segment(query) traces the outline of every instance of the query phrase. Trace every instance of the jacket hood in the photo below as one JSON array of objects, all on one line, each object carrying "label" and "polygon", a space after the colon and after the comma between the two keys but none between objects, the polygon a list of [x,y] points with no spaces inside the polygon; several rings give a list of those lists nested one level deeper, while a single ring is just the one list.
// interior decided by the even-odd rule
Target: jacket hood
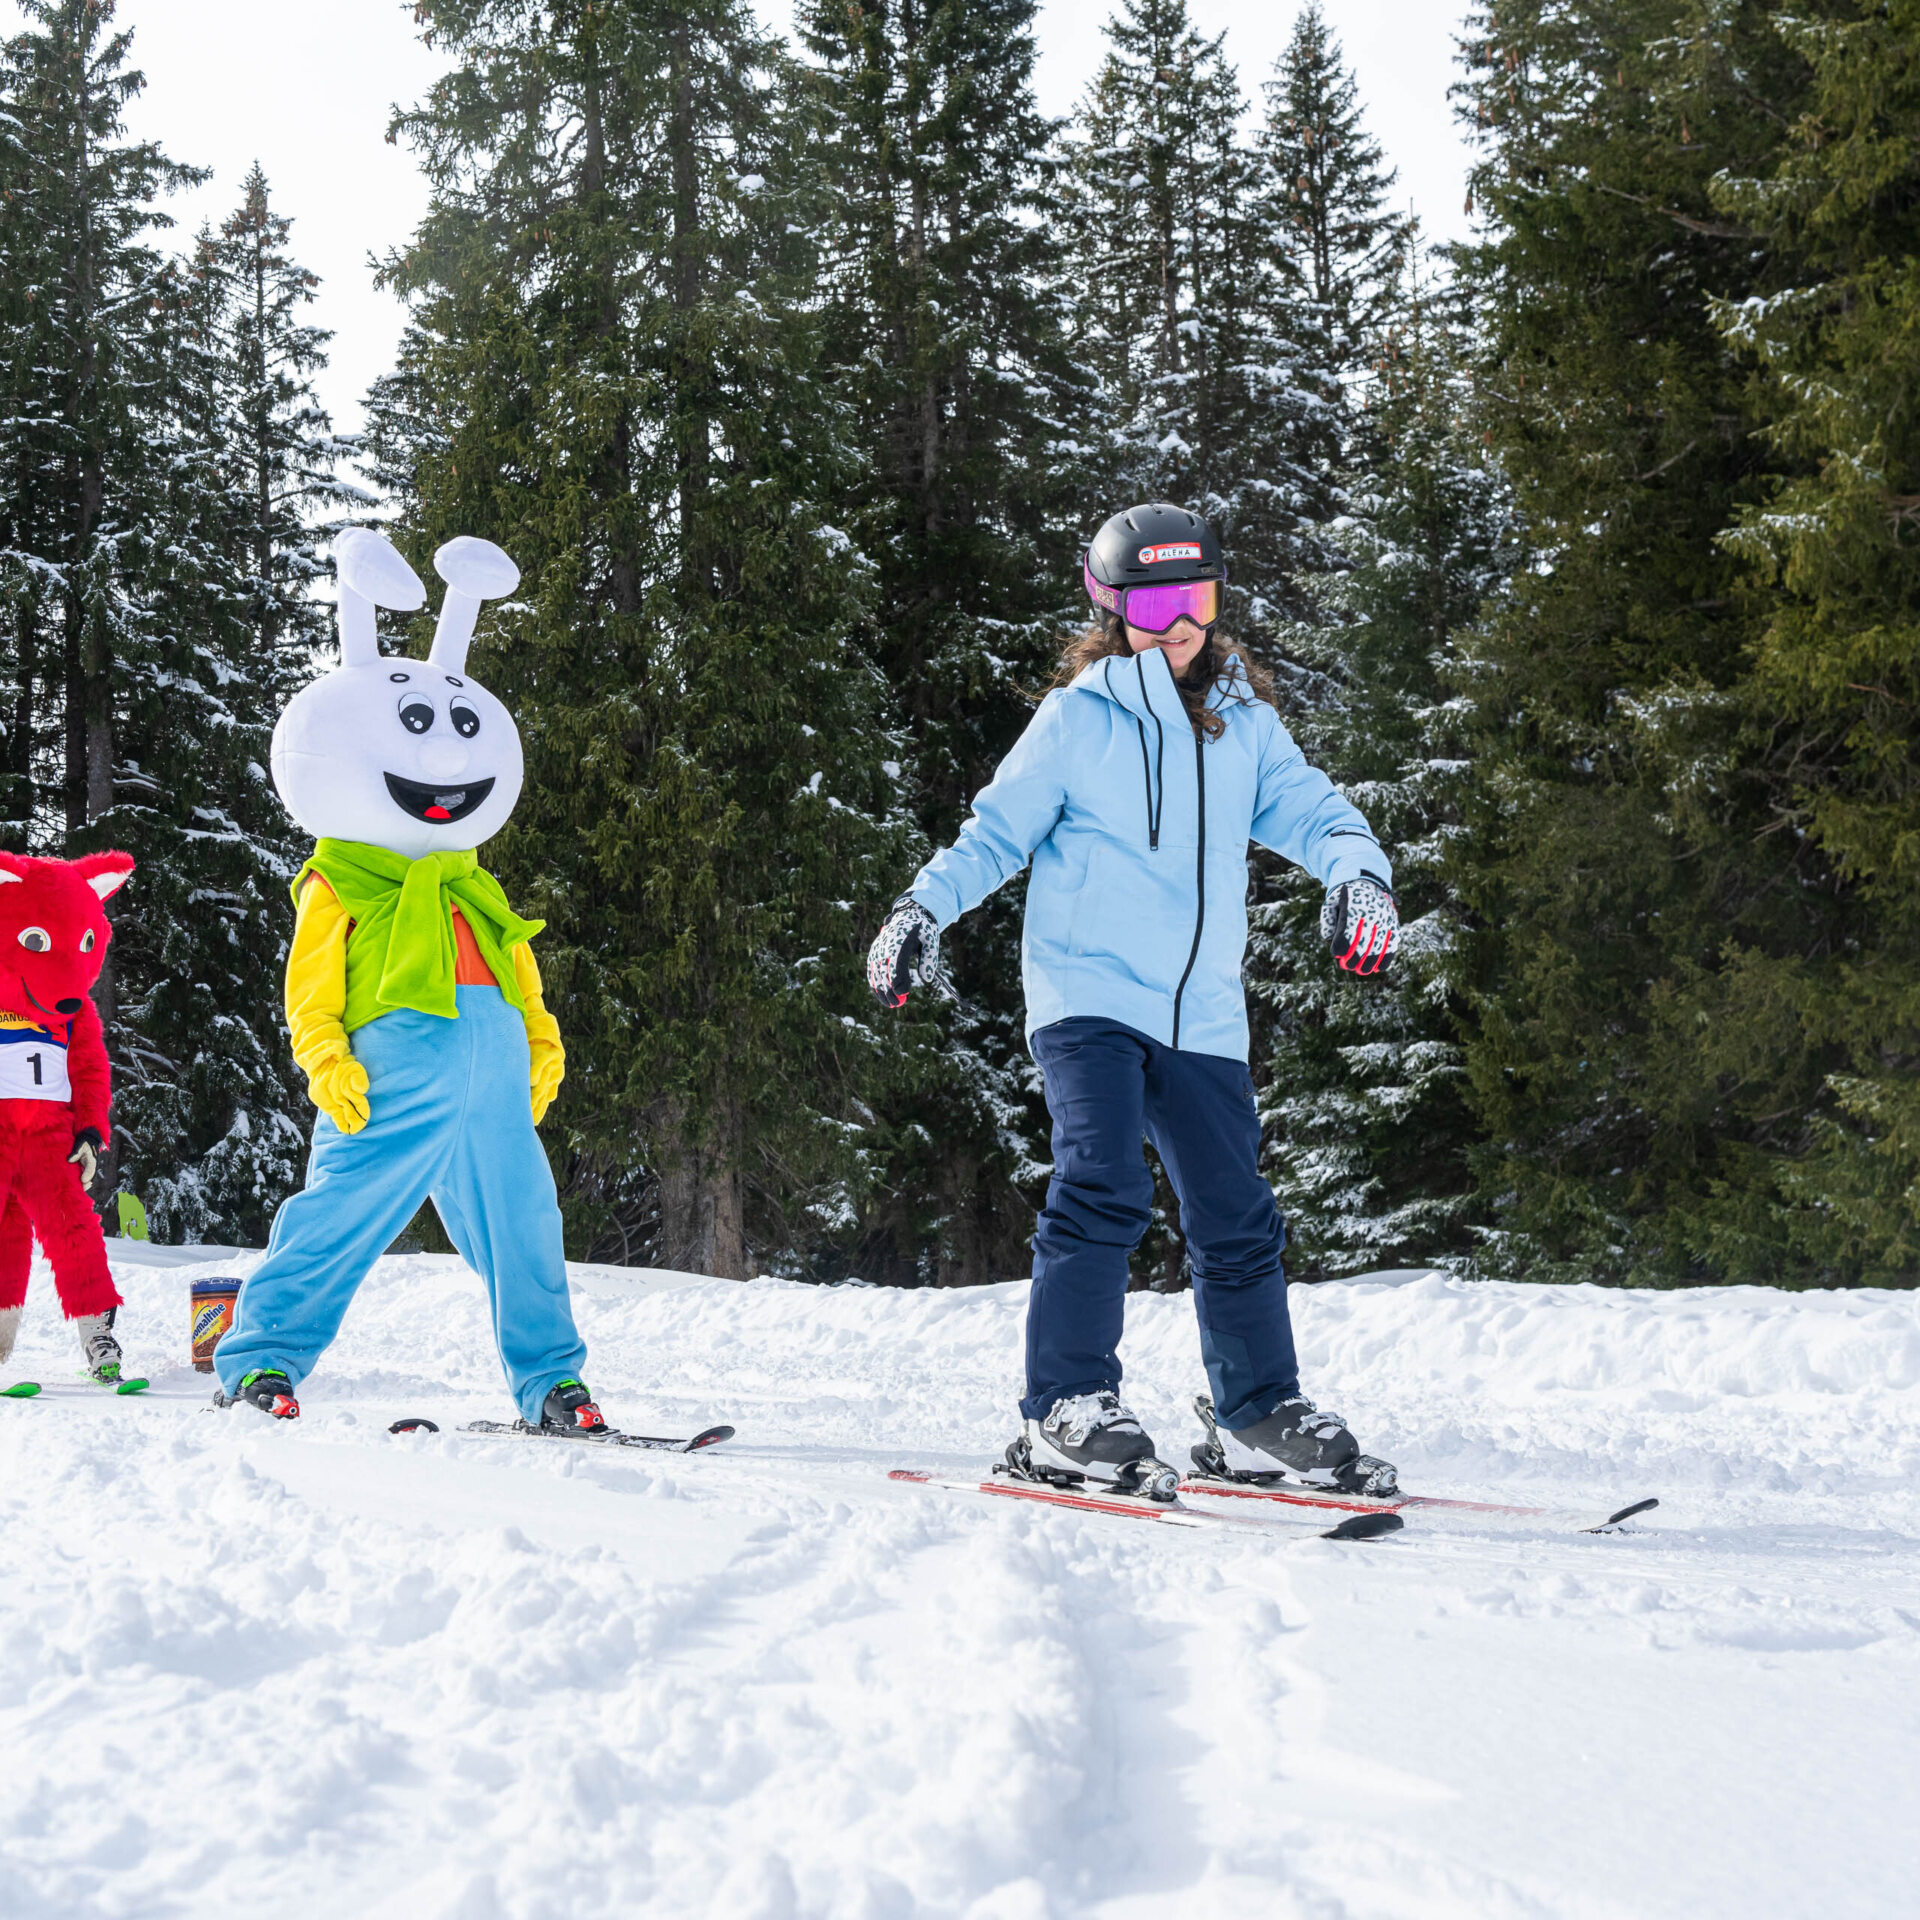
[{"label": "jacket hood", "polygon": [[[1107,655],[1088,664],[1069,685],[1068,692],[1092,692],[1110,700],[1138,720],[1165,722],[1184,717],[1180,691],[1163,648],[1155,646],[1139,653]],[[1238,703],[1218,679],[1208,694],[1206,705],[1217,708]],[[1237,670],[1241,657],[1235,652],[1226,655],[1226,665]]]}]

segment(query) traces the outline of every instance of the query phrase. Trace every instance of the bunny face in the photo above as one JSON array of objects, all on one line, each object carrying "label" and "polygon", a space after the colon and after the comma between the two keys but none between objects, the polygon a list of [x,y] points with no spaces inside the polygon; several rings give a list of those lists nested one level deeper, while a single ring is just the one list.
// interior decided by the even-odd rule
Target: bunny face
[{"label": "bunny face", "polygon": [[431,662],[382,657],[370,663],[342,666],[300,691],[275,726],[270,757],[275,785],[290,814],[310,833],[380,846],[410,858],[475,848],[495,834],[513,812],[523,781],[522,747],[514,721],[500,701],[465,673],[450,673]]},{"label": "bunny face", "polygon": [[409,858],[474,849],[494,835],[510,816],[521,790],[524,763],[517,728],[504,706],[465,672],[467,650],[482,601],[512,594],[520,578],[509,556],[488,541],[462,536],[440,547],[434,562],[448,589],[427,661],[379,655],[374,607],[413,611],[424,603],[424,587],[398,551],[377,530],[345,529],[335,541],[342,665],[295,695],[275,726],[270,757],[275,786],[290,813],[308,833],[383,847]]}]

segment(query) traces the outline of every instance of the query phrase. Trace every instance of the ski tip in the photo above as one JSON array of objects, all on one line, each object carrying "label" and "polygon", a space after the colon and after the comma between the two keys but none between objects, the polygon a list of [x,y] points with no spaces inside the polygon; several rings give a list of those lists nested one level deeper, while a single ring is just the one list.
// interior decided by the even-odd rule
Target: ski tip
[{"label": "ski tip", "polygon": [[148,1389],[149,1381],[143,1378],[118,1381],[114,1389],[117,1394],[124,1395],[138,1394]]},{"label": "ski tip", "polygon": [[736,1429],[729,1425],[716,1425],[700,1432],[687,1441],[683,1450],[689,1453],[722,1443],[734,1437]]},{"label": "ski tip", "polygon": [[924,1471],[905,1469],[893,1469],[888,1472],[888,1478],[893,1481],[924,1484],[928,1482],[931,1476]]},{"label": "ski tip", "polygon": [[440,1430],[436,1423],[423,1417],[406,1417],[391,1423],[388,1429],[390,1434],[398,1435],[418,1431],[436,1433]]},{"label": "ski tip", "polygon": [[1318,1537],[1331,1540],[1352,1541],[1375,1539],[1402,1530],[1406,1523],[1398,1513],[1384,1511],[1358,1514],[1321,1533]]},{"label": "ski tip", "polygon": [[37,1396],[42,1390],[39,1383],[30,1381],[22,1381],[0,1390],[0,1397],[19,1399],[27,1399]]},{"label": "ski tip", "polygon": [[1658,1507],[1660,1503],[1657,1497],[1649,1497],[1624,1507],[1610,1515],[1602,1522],[1587,1530],[1593,1532],[1607,1531],[1638,1515]]}]

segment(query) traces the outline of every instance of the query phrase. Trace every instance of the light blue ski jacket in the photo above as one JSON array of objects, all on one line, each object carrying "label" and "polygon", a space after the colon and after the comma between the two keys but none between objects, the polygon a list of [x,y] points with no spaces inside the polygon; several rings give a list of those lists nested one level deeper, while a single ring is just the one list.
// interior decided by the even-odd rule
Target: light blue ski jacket
[{"label": "light blue ski jacket", "polygon": [[1253,697],[1243,678],[1209,696],[1225,720],[1225,732],[1211,743],[1196,739],[1163,651],[1095,660],[1067,688],[1051,691],[974,806],[954,845],[926,862],[909,890],[944,929],[1031,862],[1022,949],[1028,1035],[1065,1017],[1092,1016],[1118,1021],[1175,1048],[1246,1060],[1249,1038],[1241,971],[1247,935],[1248,847],[1254,840],[1299,864],[1329,888],[1371,872],[1391,886],[1393,870],[1362,815],[1302,755],[1272,706]]}]

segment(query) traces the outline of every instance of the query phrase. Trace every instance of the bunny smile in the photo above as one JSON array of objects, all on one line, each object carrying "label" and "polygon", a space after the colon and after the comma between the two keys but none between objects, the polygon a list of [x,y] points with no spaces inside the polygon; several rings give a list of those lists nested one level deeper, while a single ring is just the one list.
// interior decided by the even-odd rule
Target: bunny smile
[{"label": "bunny smile", "polygon": [[384,777],[389,792],[394,801],[412,817],[433,824],[456,822],[467,818],[486,801],[495,784],[493,776],[459,786],[436,787],[407,780],[388,771]]}]

